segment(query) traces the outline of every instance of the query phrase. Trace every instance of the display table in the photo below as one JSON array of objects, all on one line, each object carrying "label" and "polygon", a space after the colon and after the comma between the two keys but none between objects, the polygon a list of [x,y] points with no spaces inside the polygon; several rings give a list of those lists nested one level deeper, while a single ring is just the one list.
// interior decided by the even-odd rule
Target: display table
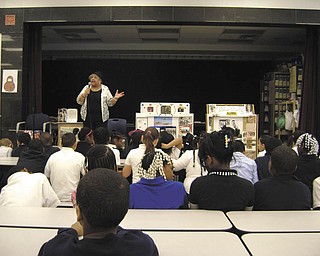
[{"label": "display table", "polygon": [[320,211],[313,211],[308,211],[238,211],[228,212],[227,215],[235,227],[239,230],[246,232],[320,232]]},{"label": "display table", "polygon": [[[120,224],[124,228],[157,231],[167,231],[171,230],[180,231],[186,230],[190,231],[214,231],[229,230],[232,226],[222,211],[189,210],[140,210],[130,209],[124,219]],[[42,228],[59,228],[70,227],[76,220],[76,213],[74,208],[59,208],[13,207],[0,207],[0,227],[19,227]]]},{"label": "display table", "polygon": [[245,234],[241,238],[253,256],[275,256],[279,255],[302,256],[310,256],[319,255],[319,251],[320,233],[266,233]]}]

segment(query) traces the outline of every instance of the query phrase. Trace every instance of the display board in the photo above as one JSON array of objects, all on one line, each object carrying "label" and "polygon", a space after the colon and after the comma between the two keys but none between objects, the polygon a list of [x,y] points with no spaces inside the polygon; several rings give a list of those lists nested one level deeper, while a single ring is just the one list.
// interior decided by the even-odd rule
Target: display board
[{"label": "display board", "polygon": [[245,144],[246,154],[251,158],[255,159],[257,155],[258,129],[258,116],[254,112],[254,104],[207,104],[206,107],[207,111],[206,116],[206,131],[210,133],[214,131],[218,131],[225,127],[230,127],[234,129],[235,133],[235,139],[240,139]]},{"label": "display board", "polygon": [[194,117],[193,113],[190,113],[190,103],[167,103],[145,102],[140,103],[140,113],[136,113],[136,129],[146,130],[145,129],[151,126],[160,129],[158,131],[165,130],[172,134],[175,138],[180,137],[188,133],[188,132],[193,134],[194,129],[193,125],[194,121]]}]

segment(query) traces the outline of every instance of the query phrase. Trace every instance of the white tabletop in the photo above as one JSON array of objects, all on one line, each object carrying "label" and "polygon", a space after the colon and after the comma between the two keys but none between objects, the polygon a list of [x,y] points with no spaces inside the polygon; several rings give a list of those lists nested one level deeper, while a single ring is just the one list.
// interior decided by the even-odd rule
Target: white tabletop
[{"label": "white tabletop", "polygon": [[[134,229],[160,231],[165,230],[193,230],[206,231],[227,230],[233,227],[224,214],[220,211],[190,210],[140,210],[130,209],[124,219],[120,224],[123,228]],[[76,220],[75,208],[57,208],[7,207],[0,207],[0,226],[5,227],[34,227],[53,228],[70,227]]]},{"label": "white tabletop", "polygon": [[[248,256],[249,254],[237,236],[231,233],[225,232],[145,232],[152,237],[156,244],[160,255],[166,256],[177,255],[189,256],[199,255],[204,256],[208,255],[239,256]],[[43,243],[54,237],[57,233],[57,229],[43,229],[21,228],[0,228],[0,240],[1,256],[33,256],[37,254]]]},{"label": "white tabletop", "polygon": [[236,228],[243,231],[248,232],[320,232],[320,211],[313,211],[308,211],[240,211],[228,212],[227,215]]},{"label": "white tabletop", "polygon": [[213,231],[220,230],[229,230],[232,226],[222,211],[191,210],[146,210],[130,209],[128,213],[120,225],[125,228],[135,229],[152,230],[180,230],[178,231],[189,230]]},{"label": "white tabletop", "polygon": [[159,251],[159,255],[168,256],[174,256],[178,255],[189,256],[210,256],[214,255],[215,256],[219,255],[228,256],[249,256],[248,252],[238,237],[234,234],[227,232],[154,232],[144,232],[151,236],[155,242]]},{"label": "white tabletop", "polygon": [[15,166],[17,164],[19,157],[0,157],[0,165],[4,165]]},{"label": "white tabletop", "polygon": [[246,234],[242,236],[242,239],[247,246],[252,255],[257,256],[281,256],[285,255],[296,256],[314,256],[320,254],[319,244],[320,246],[320,233],[256,233],[254,234]]},{"label": "white tabletop", "polygon": [[57,229],[48,229],[14,228],[0,228],[0,252],[1,256],[33,256],[37,255],[43,243],[44,243],[53,237],[57,234]]}]

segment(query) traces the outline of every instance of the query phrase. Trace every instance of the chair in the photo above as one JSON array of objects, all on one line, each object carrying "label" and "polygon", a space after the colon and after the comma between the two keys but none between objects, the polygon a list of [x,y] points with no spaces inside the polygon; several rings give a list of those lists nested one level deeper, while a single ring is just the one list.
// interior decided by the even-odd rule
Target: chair
[{"label": "chair", "polygon": [[[22,121],[17,123],[16,126],[16,133],[23,129],[23,130],[42,131],[49,131],[51,134],[51,125],[54,123],[50,122],[50,118],[49,115],[40,113],[42,114],[31,114],[27,116],[26,121]],[[49,129],[47,129],[47,127],[49,124]]]},{"label": "chair", "polygon": [[108,118],[107,129],[111,136],[111,134],[116,131],[120,133],[125,136],[127,135],[127,121],[126,119],[116,118],[110,118],[109,120]]}]

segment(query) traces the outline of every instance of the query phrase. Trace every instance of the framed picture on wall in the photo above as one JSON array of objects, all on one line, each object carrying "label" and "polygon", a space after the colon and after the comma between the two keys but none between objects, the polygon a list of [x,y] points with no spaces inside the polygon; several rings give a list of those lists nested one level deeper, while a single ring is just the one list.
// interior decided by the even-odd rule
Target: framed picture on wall
[{"label": "framed picture on wall", "polygon": [[3,70],[2,79],[2,92],[5,93],[17,93],[18,81],[18,70]]}]

